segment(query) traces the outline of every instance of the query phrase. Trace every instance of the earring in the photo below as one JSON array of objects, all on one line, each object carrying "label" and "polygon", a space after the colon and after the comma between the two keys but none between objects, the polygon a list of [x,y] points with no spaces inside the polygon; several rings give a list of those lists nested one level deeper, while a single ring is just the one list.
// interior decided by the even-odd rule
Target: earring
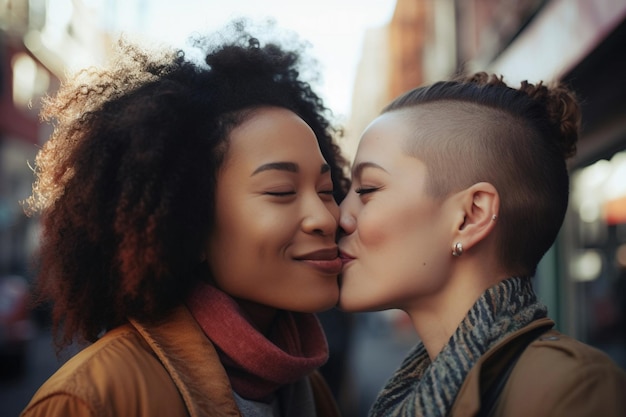
[{"label": "earring", "polygon": [[497,217],[497,215],[495,214],[492,215],[492,220],[495,221],[496,221]]},{"label": "earring", "polygon": [[456,257],[458,257],[462,255],[463,251],[463,247],[461,242],[457,242],[457,243],[453,245],[452,255]]}]

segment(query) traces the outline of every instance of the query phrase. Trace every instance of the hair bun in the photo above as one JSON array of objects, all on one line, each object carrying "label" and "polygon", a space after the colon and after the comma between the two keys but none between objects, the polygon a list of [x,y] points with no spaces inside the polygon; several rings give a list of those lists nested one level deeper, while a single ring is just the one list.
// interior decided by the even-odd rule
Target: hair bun
[{"label": "hair bun", "polygon": [[533,100],[539,103],[545,108],[550,121],[559,135],[557,139],[563,155],[566,159],[572,157],[576,152],[576,143],[578,139],[581,121],[581,112],[576,98],[572,91],[561,84],[557,84],[550,87],[546,86],[541,82],[535,85],[523,80],[518,90],[528,95]]}]

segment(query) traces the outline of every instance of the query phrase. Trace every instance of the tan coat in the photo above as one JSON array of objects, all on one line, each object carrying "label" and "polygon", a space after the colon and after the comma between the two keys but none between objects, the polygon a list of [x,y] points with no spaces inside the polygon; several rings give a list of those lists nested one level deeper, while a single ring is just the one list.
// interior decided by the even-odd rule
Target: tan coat
[{"label": "tan coat", "polygon": [[[626,373],[621,369],[603,352],[553,330],[550,330],[529,345],[520,358],[512,372],[492,415],[496,417],[566,417],[626,417]],[[480,406],[481,378],[488,381],[493,375],[501,371],[504,366],[499,356],[520,341],[519,336],[541,326],[553,327],[554,323],[548,319],[540,319],[502,341],[484,354],[468,375],[451,410],[450,417],[470,417],[475,416]]]},{"label": "tan coat", "polygon": [[[157,326],[145,326],[135,322],[110,331],[96,343],[86,348],[70,360],[39,389],[21,415],[23,417],[50,416],[113,417],[122,416],[145,417],[171,417],[240,416],[226,373],[213,346],[185,307],[177,308],[167,321]],[[318,416],[339,417],[335,402],[325,382],[317,372],[309,377],[315,398]]]}]

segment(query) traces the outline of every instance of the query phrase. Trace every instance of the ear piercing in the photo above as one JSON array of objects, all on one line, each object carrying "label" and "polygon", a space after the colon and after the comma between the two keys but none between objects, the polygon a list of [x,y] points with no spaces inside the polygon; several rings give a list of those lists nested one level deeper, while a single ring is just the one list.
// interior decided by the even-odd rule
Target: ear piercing
[{"label": "ear piercing", "polygon": [[[463,246],[461,242],[457,242],[453,245],[452,250],[452,255],[456,257],[460,257],[463,253]],[[497,215],[493,214],[491,218],[493,222],[497,220]]]},{"label": "ear piercing", "polygon": [[456,257],[460,257],[462,255],[463,251],[463,246],[461,242],[458,242],[453,245],[452,255]]}]

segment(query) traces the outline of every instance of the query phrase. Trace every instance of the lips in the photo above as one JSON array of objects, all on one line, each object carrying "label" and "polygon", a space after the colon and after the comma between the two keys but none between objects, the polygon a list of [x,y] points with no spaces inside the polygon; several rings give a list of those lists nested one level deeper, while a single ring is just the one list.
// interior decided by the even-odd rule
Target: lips
[{"label": "lips", "polygon": [[316,260],[327,261],[336,259],[338,256],[338,248],[336,247],[329,248],[323,249],[308,253],[304,255],[296,256],[295,259],[300,260]]},{"label": "lips", "polygon": [[355,257],[351,255],[346,252],[342,251],[340,251],[339,254],[339,258],[341,259],[342,263],[342,265],[345,265],[355,259]]},{"label": "lips", "polygon": [[332,275],[336,275],[340,273],[343,265],[342,259],[338,256],[338,251],[337,247],[332,247],[319,250],[295,257],[296,260],[305,263],[323,273]]}]

